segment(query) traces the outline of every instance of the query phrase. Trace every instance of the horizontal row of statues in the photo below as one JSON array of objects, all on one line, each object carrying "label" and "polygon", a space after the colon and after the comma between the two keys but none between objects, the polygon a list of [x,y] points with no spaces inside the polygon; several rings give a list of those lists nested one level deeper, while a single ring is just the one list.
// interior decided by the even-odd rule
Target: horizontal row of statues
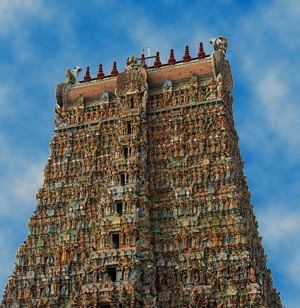
[{"label": "horizontal row of statues", "polygon": [[[107,92],[102,92],[98,99],[100,104],[85,106],[84,95],[79,95],[72,107],[60,106],[58,103],[55,108],[55,125],[59,128],[68,125],[73,125],[77,123],[81,123],[115,117],[121,114],[125,110],[136,109],[140,108],[140,93],[138,92],[127,95],[116,103],[114,96]],[[197,102],[201,102],[209,100],[222,99],[224,95],[222,84],[222,77],[220,73],[217,78],[213,78],[199,86],[196,74],[192,75],[189,82],[185,87],[185,88],[173,91],[172,81],[168,79],[162,84],[162,93],[160,94],[149,96],[146,105],[147,110],[150,111],[175,106],[185,105]]]}]

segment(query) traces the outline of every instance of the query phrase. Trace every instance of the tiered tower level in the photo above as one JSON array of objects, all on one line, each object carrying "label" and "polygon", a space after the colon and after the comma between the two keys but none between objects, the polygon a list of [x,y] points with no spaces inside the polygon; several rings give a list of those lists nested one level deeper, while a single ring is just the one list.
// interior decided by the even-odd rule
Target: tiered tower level
[{"label": "tiered tower level", "polygon": [[78,81],[79,66],[66,72],[66,81],[56,86],[55,132],[50,145],[50,156],[44,171],[44,182],[37,194],[37,207],[28,224],[29,235],[17,252],[15,267],[4,292],[1,307],[131,307],[247,308],[254,307],[277,308],[282,307],[279,296],[274,289],[270,271],[266,266],[266,261],[252,208],[233,118],[231,94],[233,87],[230,65],[226,59],[227,41],[223,36],[213,40],[214,52],[207,56],[201,42],[197,58],[191,57],[187,46],[182,60],[177,61],[172,50],[167,64],[162,64],[157,52],[153,66],[147,68],[145,56],[128,58],[124,72],[119,73],[115,61],[110,75],[105,76],[100,64],[97,78],[91,78],[88,67],[83,81]]}]

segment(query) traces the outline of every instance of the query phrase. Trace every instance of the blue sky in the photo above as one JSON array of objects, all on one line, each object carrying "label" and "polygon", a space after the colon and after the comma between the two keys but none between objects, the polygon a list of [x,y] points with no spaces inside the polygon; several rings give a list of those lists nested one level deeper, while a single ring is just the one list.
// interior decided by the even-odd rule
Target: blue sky
[{"label": "blue sky", "polygon": [[27,236],[27,223],[36,206],[35,195],[43,180],[43,171],[49,155],[49,144],[54,128],[55,84],[64,80],[65,69],[79,64],[83,69],[90,65],[92,78],[97,75],[98,64],[102,63],[106,75],[111,71],[113,61],[117,60],[119,72],[123,70],[128,56],[141,54],[142,48],[150,45],[152,54],[160,50],[162,62],[167,63],[170,48],[175,48],[175,59],[181,59],[184,53],[184,46],[188,43],[192,57],[197,55],[199,41],[203,41],[206,53],[213,52],[209,41],[210,37],[227,36],[229,41],[227,56],[231,63],[234,80],[234,116],[252,200],[269,265],[272,270],[275,286],[280,292],[285,308],[300,308],[300,154],[300,62],[299,58],[300,42],[299,38],[300,0],[239,1],[235,0],[201,0],[123,1],[105,0],[76,1],[0,0],[0,233],[0,294],[5,287],[8,275],[12,272],[15,254],[19,245]]}]

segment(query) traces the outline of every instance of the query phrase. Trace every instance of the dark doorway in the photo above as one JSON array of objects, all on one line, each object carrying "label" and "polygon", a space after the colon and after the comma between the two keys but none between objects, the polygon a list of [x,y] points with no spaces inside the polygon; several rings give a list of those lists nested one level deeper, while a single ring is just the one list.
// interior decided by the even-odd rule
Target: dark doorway
[{"label": "dark doorway", "polygon": [[130,107],[131,109],[135,107],[134,104],[135,106],[134,102],[134,98],[132,96],[130,99]]},{"label": "dark doorway", "polygon": [[[116,280],[116,267],[114,266],[109,266],[111,267],[107,267],[107,273],[110,277],[113,282],[117,281]],[[108,307],[110,307],[109,305]]]},{"label": "dark doorway", "polygon": [[132,127],[130,121],[127,125],[127,134],[131,134],[132,132]]},{"label": "dark doorway", "polygon": [[114,247],[114,248],[118,249],[120,244],[119,233],[113,233],[112,236],[112,240]]},{"label": "dark doorway", "polygon": [[120,201],[116,201],[115,207],[116,207],[115,209],[117,213],[121,216],[122,216],[123,210],[123,204],[121,200]]},{"label": "dark doorway", "polygon": [[124,153],[122,153],[124,158],[127,159],[128,157],[128,152],[129,154],[128,147],[127,146],[123,146],[122,152]]},{"label": "dark doorway", "polygon": [[120,182],[121,186],[125,186],[126,182],[126,180],[125,173],[121,172],[123,173],[120,173]]}]

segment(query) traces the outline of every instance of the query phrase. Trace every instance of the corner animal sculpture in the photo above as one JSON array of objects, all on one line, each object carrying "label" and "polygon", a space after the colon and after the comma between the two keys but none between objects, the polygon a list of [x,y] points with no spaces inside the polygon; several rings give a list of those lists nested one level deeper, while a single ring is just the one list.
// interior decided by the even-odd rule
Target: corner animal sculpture
[{"label": "corner animal sculpture", "polygon": [[214,49],[214,51],[223,51],[223,52],[225,56],[228,46],[227,38],[220,36],[222,37],[216,38],[212,38],[210,39],[210,43],[213,45]]},{"label": "corner animal sculpture", "polygon": [[75,85],[79,84],[78,76],[81,71],[82,71],[81,67],[77,66],[75,66],[73,70],[67,69],[65,75],[66,75],[67,83],[69,83]]},{"label": "corner animal sculpture", "polygon": [[68,91],[72,86],[80,84],[79,83],[78,77],[79,73],[83,70],[79,66],[75,66],[73,70],[67,69],[65,75],[67,80],[56,85],[56,98],[55,115],[54,122],[56,127],[62,126],[62,125],[66,124],[66,119],[67,115],[66,106],[65,101],[66,103],[66,95]]}]

